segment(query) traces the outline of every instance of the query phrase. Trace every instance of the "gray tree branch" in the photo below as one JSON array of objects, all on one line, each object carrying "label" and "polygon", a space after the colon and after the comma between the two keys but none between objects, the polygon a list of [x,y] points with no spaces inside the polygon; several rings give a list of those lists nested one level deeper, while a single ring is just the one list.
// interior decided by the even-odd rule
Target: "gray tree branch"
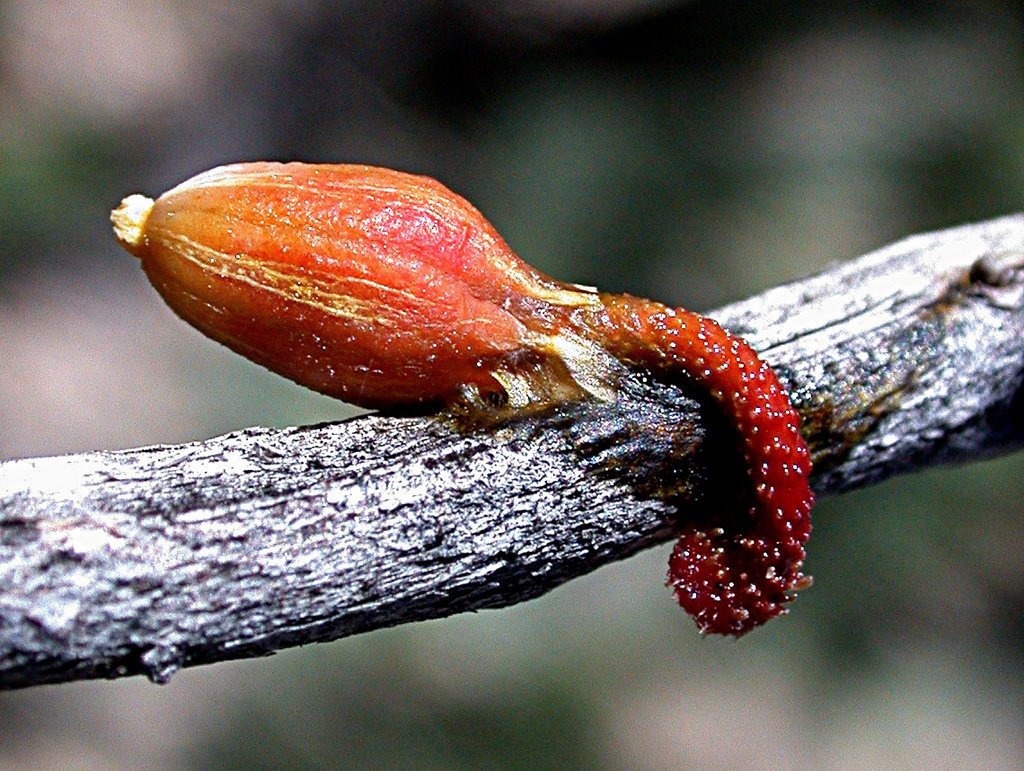
[{"label": "gray tree branch", "polygon": [[[496,428],[467,429],[442,416],[368,416],[336,424],[279,430],[253,428],[194,444],[0,462],[0,688],[142,673],[161,683],[180,667],[260,655],[291,645],[328,640],[390,625],[518,603],[607,563],[668,539],[678,518],[699,517],[742,473],[727,425],[683,386],[653,381],[639,373],[629,379],[615,404],[579,404]],[[819,495],[865,485],[896,473],[1016,449],[1024,436],[1024,214],[911,238],[808,279],[719,310],[712,315],[757,347],[791,389],[815,459],[814,487]]]}]

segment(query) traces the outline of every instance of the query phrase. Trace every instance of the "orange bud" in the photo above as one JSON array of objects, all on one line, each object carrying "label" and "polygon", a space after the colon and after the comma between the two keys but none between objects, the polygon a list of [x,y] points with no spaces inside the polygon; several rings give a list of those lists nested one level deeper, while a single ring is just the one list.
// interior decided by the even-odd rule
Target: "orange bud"
[{"label": "orange bud", "polygon": [[476,208],[432,179],[367,166],[251,163],[217,168],[183,183],[153,201],[132,195],[111,215],[121,244],[139,258],[152,284],[179,315],[211,337],[272,370],[316,390],[367,407],[451,401],[472,388],[485,395],[504,392],[497,361],[540,340],[508,310],[530,298],[570,305],[594,300],[544,276],[519,260]]}]

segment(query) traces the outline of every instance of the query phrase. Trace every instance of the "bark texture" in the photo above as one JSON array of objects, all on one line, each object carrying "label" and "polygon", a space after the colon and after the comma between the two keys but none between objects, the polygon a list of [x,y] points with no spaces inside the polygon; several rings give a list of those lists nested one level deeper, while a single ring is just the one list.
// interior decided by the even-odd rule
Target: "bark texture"
[{"label": "bark texture", "polygon": [[[0,688],[140,673],[163,683],[180,667],[266,654],[290,645],[328,640],[376,628],[524,601],[599,566],[670,538],[674,522],[722,504],[722,490],[735,490],[742,471],[728,426],[684,385],[658,382],[637,372],[614,404],[579,404],[496,428],[469,429],[443,416],[367,416],[341,423],[279,430],[253,428],[193,444],[0,462]],[[814,486],[819,496],[865,485],[897,473],[1017,449],[1024,439],[1024,214],[910,238],[855,261],[709,314],[750,342],[777,369],[803,419],[815,463]]]}]

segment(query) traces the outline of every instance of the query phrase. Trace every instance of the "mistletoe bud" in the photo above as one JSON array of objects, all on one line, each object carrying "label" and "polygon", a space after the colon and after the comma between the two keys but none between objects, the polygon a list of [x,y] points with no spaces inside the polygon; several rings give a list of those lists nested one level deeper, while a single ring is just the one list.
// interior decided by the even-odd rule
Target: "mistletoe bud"
[{"label": "mistletoe bud", "polygon": [[112,216],[117,236],[126,249],[141,259],[144,272],[169,305],[189,323],[241,354],[310,388],[368,407],[451,401],[470,388],[486,394],[502,391],[494,373],[498,360],[539,340],[508,310],[524,299],[571,304],[590,300],[523,264],[475,207],[431,179],[368,166],[249,163],[218,168],[193,178],[152,201],[137,195],[126,198]]},{"label": "mistletoe bud", "polygon": [[751,511],[714,520],[715,527],[686,526],[671,559],[669,577],[679,601],[704,631],[739,635],[783,612],[794,591],[809,584],[800,571],[810,530],[810,462],[797,417],[775,375],[746,343],[698,314],[623,295],[602,294],[549,278],[519,259],[475,207],[432,179],[367,166],[249,163],[218,168],[183,183],[153,201],[138,195],[127,197],[111,216],[119,242],[139,259],[152,284],[177,313],[206,334],[255,361],[310,388],[368,407],[395,407],[431,403],[480,411],[536,409],[585,398],[612,399],[622,365],[685,377],[702,386],[725,411],[740,439],[751,483]]}]

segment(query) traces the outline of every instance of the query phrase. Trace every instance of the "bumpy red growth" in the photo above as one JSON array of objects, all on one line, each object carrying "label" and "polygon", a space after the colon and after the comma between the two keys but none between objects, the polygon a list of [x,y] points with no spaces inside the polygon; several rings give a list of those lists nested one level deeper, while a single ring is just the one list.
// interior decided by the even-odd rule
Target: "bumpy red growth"
[{"label": "bumpy red growth", "polygon": [[748,527],[732,521],[730,529],[687,526],[674,549],[669,562],[669,580],[682,607],[692,614],[703,632],[740,635],[781,613],[793,595],[789,594],[809,581],[800,572],[810,531],[810,511],[814,499],[807,480],[811,466],[807,447],[799,432],[799,421],[774,373],[744,341],[728,333],[714,321],[687,311],[665,308],[654,303],[629,298],[611,304],[612,328],[622,331],[608,343],[616,355],[655,367],[680,370],[705,387],[726,413],[742,438],[744,455],[754,492]]},{"label": "bumpy red growth", "polygon": [[520,260],[476,208],[433,180],[366,166],[253,163],[219,168],[184,183],[154,201],[131,195],[113,214],[117,237],[141,262],[152,283],[177,313],[204,332],[246,356],[310,388],[371,408],[430,402],[467,405],[485,411],[497,396],[515,408],[535,409],[572,398],[609,397],[607,354],[631,365],[669,373],[682,372],[710,393],[739,432],[753,490],[751,511],[685,530],[671,557],[669,577],[681,605],[695,617],[701,631],[739,635],[783,612],[792,592],[808,582],[800,571],[810,530],[810,462],[797,417],[774,374],[746,343],[699,315],[633,297],[598,293],[551,279]]}]

